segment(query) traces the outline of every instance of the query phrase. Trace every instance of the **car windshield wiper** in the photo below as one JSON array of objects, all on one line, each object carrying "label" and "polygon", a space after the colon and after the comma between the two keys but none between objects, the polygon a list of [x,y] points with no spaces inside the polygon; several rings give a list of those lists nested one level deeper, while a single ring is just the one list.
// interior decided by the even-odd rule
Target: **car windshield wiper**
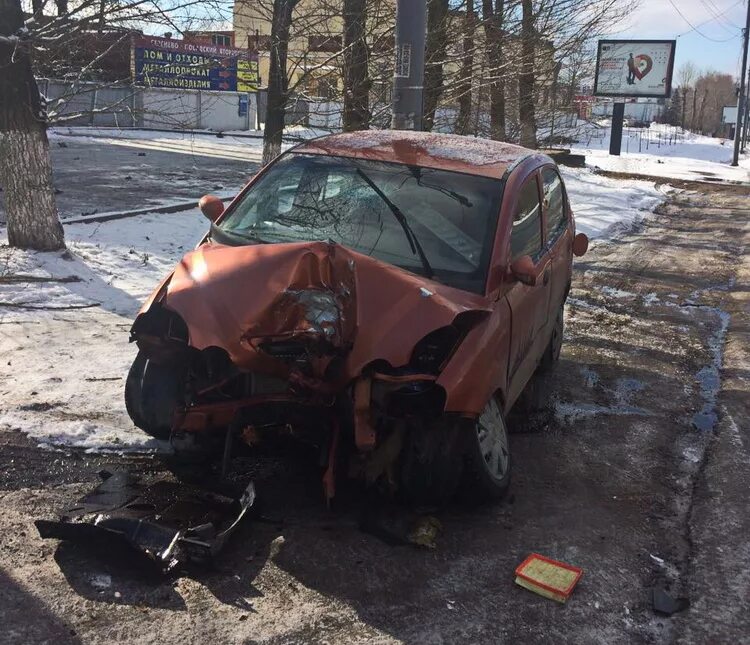
[{"label": "car windshield wiper", "polygon": [[212,238],[217,232],[219,237],[223,236],[249,241],[260,244],[268,244],[269,242],[260,238],[253,234],[244,234],[237,231],[224,229],[212,223],[210,233]]},{"label": "car windshield wiper", "polygon": [[401,226],[409,243],[412,252],[420,258],[426,277],[431,279],[434,275],[434,272],[430,264],[418,239],[409,225],[405,216],[398,206],[393,203],[383,192],[360,168],[356,168],[356,171],[359,175],[385,203]]}]

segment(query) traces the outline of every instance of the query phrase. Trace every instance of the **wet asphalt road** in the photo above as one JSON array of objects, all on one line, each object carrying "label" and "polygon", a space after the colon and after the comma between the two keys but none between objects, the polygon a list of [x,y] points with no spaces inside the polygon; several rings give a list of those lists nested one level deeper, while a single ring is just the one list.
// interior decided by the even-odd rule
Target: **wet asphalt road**
[{"label": "wet asphalt road", "polygon": [[[79,136],[52,136],[50,142],[57,205],[62,219],[103,212],[128,210],[173,202],[197,201],[205,193],[237,190],[244,185],[259,167],[259,154],[254,150],[242,150],[243,145],[253,140],[242,139],[227,149],[228,137],[222,138],[223,148],[215,137],[206,136],[194,137],[185,134],[185,139],[166,139],[161,143],[152,139],[97,139]],[[0,224],[5,222],[2,194],[0,190]],[[153,133],[153,138],[158,139],[160,133]]]},{"label": "wet asphalt road", "polygon": [[[749,212],[747,192],[705,188],[706,192],[679,192],[638,230],[594,249],[577,262],[562,358],[554,376],[538,386],[535,407],[514,414],[511,442],[514,470],[510,495],[500,505],[475,508],[455,506],[439,514],[443,529],[434,551],[390,546],[357,529],[360,501],[354,498],[333,512],[322,506],[315,458],[301,451],[283,456],[274,453],[237,466],[252,470],[267,520],[244,525],[213,571],[181,572],[166,580],[146,579],[127,564],[91,550],[39,539],[31,522],[89,487],[103,463],[115,461],[147,474],[160,467],[146,458],[122,458],[41,451],[16,431],[0,432],[0,642],[277,643],[335,642],[482,643],[743,643],[750,633],[750,520],[745,499],[750,481],[748,362],[750,307]],[[584,578],[564,607],[514,586],[513,569],[533,550],[584,568]],[[654,614],[649,595],[654,585],[691,600],[691,609],[670,618]],[[90,324],[83,314],[69,317],[72,325]]]}]

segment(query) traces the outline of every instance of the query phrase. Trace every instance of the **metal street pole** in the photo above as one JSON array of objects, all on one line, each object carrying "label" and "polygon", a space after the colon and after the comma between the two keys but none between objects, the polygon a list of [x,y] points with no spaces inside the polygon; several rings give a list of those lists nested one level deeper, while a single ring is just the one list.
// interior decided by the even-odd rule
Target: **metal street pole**
[{"label": "metal street pole", "polygon": [[741,153],[745,153],[746,146],[750,132],[750,104],[748,100],[748,96],[750,93],[750,67],[747,74],[747,81],[745,103],[745,120],[742,136],[741,147]]},{"label": "metal street pole", "polygon": [[623,129],[625,105],[623,102],[617,102],[613,104],[613,110],[611,130],[610,145],[609,151],[610,155],[620,156],[621,152],[622,134]]},{"label": "metal street pole", "polygon": [[396,58],[393,82],[392,114],[391,129],[422,130],[425,43],[427,16],[426,0],[397,0],[395,35]]},{"label": "metal street pole", "polygon": [[748,2],[745,28],[743,34],[743,51],[742,64],[740,72],[740,89],[738,99],[733,158],[731,165],[738,166],[739,160],[740,145],[742,136],[744,121],[743,108],[748,108],[745,104],[745,86],[748,52],[748,39],[750,35],[750,0]]}]

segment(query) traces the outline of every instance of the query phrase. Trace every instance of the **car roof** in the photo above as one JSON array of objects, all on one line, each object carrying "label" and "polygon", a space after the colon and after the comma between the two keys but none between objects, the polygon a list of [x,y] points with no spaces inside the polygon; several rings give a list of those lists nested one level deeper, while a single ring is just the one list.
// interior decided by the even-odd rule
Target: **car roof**
[{"label": "car roof", "polygon": [[508,169],[527,157],[534,155],[534,151],[517,145],[485,139],[448,134],[397,130],[368,130],[323,136],[296,146],[294,152],[357,158],[426,167],[496,178],[502,178]]}]

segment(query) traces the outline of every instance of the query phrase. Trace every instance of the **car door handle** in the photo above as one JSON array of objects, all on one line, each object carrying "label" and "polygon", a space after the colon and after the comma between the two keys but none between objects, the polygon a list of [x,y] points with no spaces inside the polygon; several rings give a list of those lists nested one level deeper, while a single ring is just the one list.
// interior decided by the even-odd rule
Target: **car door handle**
[{"label": "car door handle", "polygon": [[549,265],[545,270],[543,276],[543,285],[546,286],[549,284],[551,271],[549,267]]}]

